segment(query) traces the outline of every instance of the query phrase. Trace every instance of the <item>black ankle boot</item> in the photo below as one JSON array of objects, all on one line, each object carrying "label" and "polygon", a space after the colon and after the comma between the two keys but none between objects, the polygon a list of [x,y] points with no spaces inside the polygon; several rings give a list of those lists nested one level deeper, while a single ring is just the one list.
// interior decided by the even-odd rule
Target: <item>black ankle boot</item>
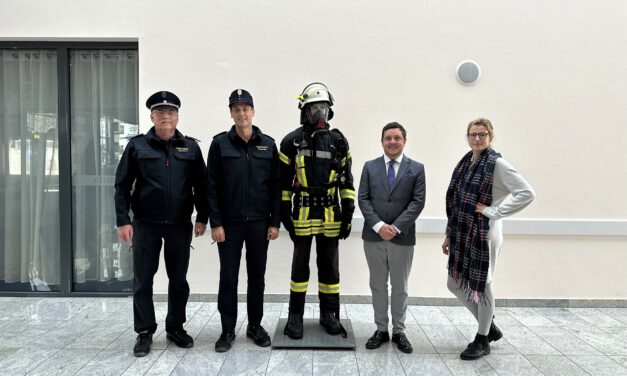
[{"label": "black ankle boot", "polygon": [[503,337],[503,335],[499,328],[495,325],[494,321],[492,321],[487,337],[489,342],[493,342],[497,341]]},{"label": "black ankle boot", "polygon": [[292,339],[303,339],[303,314],[289,313],[288,320],[283,333]]},{"label": "black ankle boot", "polygon": [[331,335],[338,335],[341,331],[341,326],[339,321],[336,317],[334,313],[330,312],[321,312],[320,321],[320,325],[324,327],[327,333]]},{"label": "black ankle boot", "polygon": [[488,340],[488,336],[484,335],[476,334],[475,339],[460,355],[461,360],[473,360],[478,359],[486,355],[490,354],[490,346]]}]

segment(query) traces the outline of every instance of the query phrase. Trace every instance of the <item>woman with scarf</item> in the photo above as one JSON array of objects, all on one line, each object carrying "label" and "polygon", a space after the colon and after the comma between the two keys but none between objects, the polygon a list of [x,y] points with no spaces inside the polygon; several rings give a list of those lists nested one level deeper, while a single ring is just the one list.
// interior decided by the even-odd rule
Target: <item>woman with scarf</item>
[{"label": "woman with scarf", "polygon": [[492,291],[492,282],[498,257],[502,247],[502,218],[519,212],[533,201],[535,194],[531,186],[491,145],[494,138],[493,126],[488,119],[480,118],[469,122],[467,129],[467,140],[471,150],[462,158],[453,171],[452,178],[446,194],[446,208],[448,220],[445,242],[441,245],[443,253],[448,256],[448,278],[447,287],[470,311],[478,321],[478,330],[475,338],[461,354],[460,358],[464,360],[478,359],[490,353],[490,342],[499,340],[503,335],[493,321],[494,316],[495,300]]}]

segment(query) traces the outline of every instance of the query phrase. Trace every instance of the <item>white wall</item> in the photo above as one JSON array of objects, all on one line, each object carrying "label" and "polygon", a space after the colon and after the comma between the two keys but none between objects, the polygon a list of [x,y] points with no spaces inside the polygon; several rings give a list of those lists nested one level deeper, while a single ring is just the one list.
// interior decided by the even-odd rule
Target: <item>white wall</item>
[{"label": "white wall", "polygon": [[[231,90],[240,87],[250,90],[256,102],[256,124],[277,140],[299,124],[295,97],[309,81],[326,82],[336,99],[334,126],[341,128],[351,143],[354,174],[357,182],[364,162],[380,155],[380,128],[389,121],[398,121],[408,128],[406,154],[426,164],[428,199],[423,218],[444,218],[444,196],[453,166],[465,151],[465,124],[481,115],[492,119],[496,133],[495,146],[531,183],[538,193],[535,203],[515,218],[530,220],[545,233],[507,236],[495,286],[499,298],[574,298],[627,299],[627,154],[627,3],[622,1],[451,1],[396,1],[386,5],[375,0],[307,3],[284,0],[194,1],[175,3],[164,1],[0,1],[0,40],[135,40],[139,42],[140,104],[153,92],[165,89],[177,93],[182,99],[180,130],[201,140],[205,155],[212,136],[231,126],[226,100]],[[419,234],[410,293],[414,296],[450,297],[444,286],[445,262],[439,250],[441,235]],[[341,245],[343,293],[368,295],[367,272],[358,232]],[[196,243],[190,276],[193,292],[217,292],[217,249],[204,239]],[[288,294],[290,245],[285,234],[270,246],[267,292]],[[562,236],[554,221],[563,220],[577,232],[595,221],[613,221],[613,236]],[[476,86],[462,87],[453,76],[456,65],[465,58],[479,62],[484,74]],[[140,112],[142,132],[151,126],[147,111]],[[164,274],[160,274],[156,289],[166,291]]]}]

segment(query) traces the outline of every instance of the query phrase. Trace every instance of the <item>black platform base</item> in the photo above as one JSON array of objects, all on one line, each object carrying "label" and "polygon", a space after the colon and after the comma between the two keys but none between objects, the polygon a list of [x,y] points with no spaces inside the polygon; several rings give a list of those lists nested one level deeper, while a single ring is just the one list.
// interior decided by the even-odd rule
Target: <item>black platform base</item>
[{"label": "black platform base", "polygon": [[287,318],[281,318],[278,322],[276,331],[272,340],[272,348],[306,348],[329,349],[355,349],[355,339],[352,326],[349,319],[341,319],[340,321],[347,333],[346,339],[341,334],[335,335],[329,335],[319,323],[319,319],[304,319],[304,335],[302,339],[294,340],[283,334]]}]

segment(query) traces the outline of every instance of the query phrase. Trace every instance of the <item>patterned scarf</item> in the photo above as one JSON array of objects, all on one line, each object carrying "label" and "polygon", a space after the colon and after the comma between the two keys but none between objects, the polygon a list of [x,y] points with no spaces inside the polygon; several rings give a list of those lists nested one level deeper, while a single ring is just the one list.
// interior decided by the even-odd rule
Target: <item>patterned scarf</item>
[{"label": "patterned scarf", "polygon": [[450,240],[448,268],[449,277],[456,281],[469,300],[479,303],[488,302],[485,298],[485,287],[490,262],[489,241],[488,237],[489,225],[489,219],[480,213],[475,212],[476,203],[481,203],[490,207],[492,200],[493,173],[496,161],[502,155],[489,148],[481,154],[476,162],[471,163],[472,151],[468,152],[455,167],[446,196],[446,208],[448,220],[447,233]]}]

